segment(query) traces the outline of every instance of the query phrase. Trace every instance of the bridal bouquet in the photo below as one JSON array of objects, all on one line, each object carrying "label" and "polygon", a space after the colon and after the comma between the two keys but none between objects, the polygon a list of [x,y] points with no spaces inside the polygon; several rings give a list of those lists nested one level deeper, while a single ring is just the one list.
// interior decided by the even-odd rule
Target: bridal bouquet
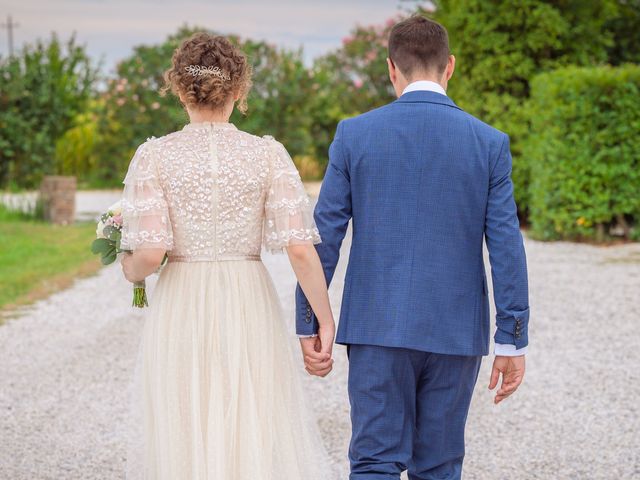
[{"label": "bridal bouquet", "polygon": [[[121,204],[118,202],[109,208],[107,212],[101,215],[96,231],[97,239],[93,241],[91,247],[92,253],[101,255],[101,261],[103,265],[108,265],[116,261],[118,253],[129,252],[120,248],[123,221]],[[145,281],[134,283],[133,298],[132,306],[142,308],[148,305]],[[166,263],[166,256],[162,263]]]}]

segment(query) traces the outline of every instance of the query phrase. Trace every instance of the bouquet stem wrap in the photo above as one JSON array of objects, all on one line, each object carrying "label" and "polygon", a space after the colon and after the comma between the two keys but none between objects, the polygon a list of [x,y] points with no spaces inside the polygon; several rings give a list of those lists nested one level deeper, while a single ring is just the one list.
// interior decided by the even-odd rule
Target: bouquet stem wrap
[{"label": "bouquet stem wrap", "polygon": [[143,281],[134,283],[133,294],[133,298],[132,307],[143,308],[148,306],[148,303],[146,291],[146,283],[143,279]]}]

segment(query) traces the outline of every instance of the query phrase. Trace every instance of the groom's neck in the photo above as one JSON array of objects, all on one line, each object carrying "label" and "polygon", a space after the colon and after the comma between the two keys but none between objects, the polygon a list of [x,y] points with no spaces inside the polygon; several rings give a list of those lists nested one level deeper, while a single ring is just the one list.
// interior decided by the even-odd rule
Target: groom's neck
[{"label": "groom's neck", "polygon": [[411,77],[411,79],[407,79],[407,85],[420,81],[428,81],[436,83],[443,87],[446,91],[448,85],[442,81],[443,79],[433,75],[427,74],[422,74],[420,75],[416,75]]},{"label": "groom's neck", "polygon": [[432,76],[422,75],[424,76],[417,76],[411,79],[412,80],[405,79],[405,81],[399,84],[395,85],[397,96],[400,97],[406,88],[410,85],[417,82],[422,81],[428,81],[433,82],[441,86],[446,92],[447,88],[447,85],[442,83],[439,79],[435,78]]}]

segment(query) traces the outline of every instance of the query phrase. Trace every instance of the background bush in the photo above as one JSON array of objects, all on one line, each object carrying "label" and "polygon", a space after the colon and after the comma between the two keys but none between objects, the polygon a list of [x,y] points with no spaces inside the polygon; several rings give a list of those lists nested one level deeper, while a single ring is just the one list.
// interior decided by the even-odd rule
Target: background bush
[{"label": "background bush", "polygon": [[62,175],[71,175],[83,179],[93,178],[99,166],[97,156],[96,147],[96,143],[99,137],[97,129],[97,119],[95,114],[91,111],[88,113],[84,113],[77,115],[73,122],[74,126],[70,128],[56,141],[55,148],[55,172]]},{"label": "background bush", "polygon": [[628,65],[620,67],[606,67],[587,68],[569,67],[535,77],[532,83],[531,106],[531,132],[525,145],[524,156],[531,166],[530,213],[532,233],[541,239],[604,239],[610,232],[627,236],[636,235],[640,217],[640,80],[640,65]]}]

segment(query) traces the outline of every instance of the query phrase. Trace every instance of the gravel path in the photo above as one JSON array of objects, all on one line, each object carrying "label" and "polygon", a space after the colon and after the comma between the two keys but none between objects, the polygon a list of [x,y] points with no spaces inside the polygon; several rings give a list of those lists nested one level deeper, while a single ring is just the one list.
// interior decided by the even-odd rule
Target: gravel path
[{"label": "gravel path", "polygon": [[[549,244],[527,241],[530,268],[532,315],[530,355],[526,380],[518,394],[498,407],[493,406],[487,386],[490,362],[484,361],[468,423],[465,479],[640,479],[640,334],[640,245],[601,248],[564,243]],[[121,424],[126,410],[126,387],[130,378],[142,323],[141,313],[128,308],[130,288],[121,278],[118,267],[107,267],[97,275],[77,282],[73,287],[33,306],[0,328],[0,479],[14,480],[75,479],[120,479],[124,458]],[[326,380],[304,377],[330,452],[337,463],[345,470],[349,425],[346,385],[347,362],[343,347],[338,347],[334,372]],[[265,262],[273,274],[293,331],[292,287],[295,281],[284,256],[265,256]],[[344,257],[332,288],[332,300],[337,313],[344,269]]]}]

